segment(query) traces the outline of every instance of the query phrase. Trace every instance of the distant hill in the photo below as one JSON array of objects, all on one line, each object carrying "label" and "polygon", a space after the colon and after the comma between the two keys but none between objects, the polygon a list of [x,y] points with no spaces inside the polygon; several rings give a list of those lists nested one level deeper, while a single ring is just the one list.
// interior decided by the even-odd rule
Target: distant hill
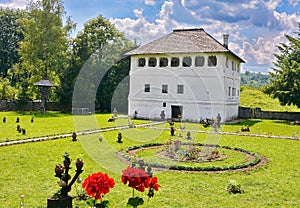
[{"label": "distant hill", "polygon": [[270,78],[271,76],[269,74],[255,73],[247,71],[246,72],[241,74],[241,85],[243,86],[247,86],[251,88],[258,88],[265,85],[270,83]]},{"label": "distant hill", "polygon": [[262,110],[267,111],[296,112],[300,112],[300,109],[293,105],[289,106],[288,105],[282,106],[277,98],[275,99],[270,97],[266,94],[263,93],[260,89],[256,89],[248,87],[243,86],[241,87],[240,100],[240,106],[245,107],[257,108],[261,108]]}]

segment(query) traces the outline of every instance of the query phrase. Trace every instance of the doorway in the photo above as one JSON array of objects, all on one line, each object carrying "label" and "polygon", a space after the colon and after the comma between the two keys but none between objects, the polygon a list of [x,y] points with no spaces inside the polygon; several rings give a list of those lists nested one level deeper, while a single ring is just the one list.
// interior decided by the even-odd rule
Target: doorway
[{"label": "doorway", "polygon": [[178,106],[172,105],[171,108],[172,113],[171,111],[172,119],[178,119],[178,115],[181,115],[182,118],[183,106]]}]

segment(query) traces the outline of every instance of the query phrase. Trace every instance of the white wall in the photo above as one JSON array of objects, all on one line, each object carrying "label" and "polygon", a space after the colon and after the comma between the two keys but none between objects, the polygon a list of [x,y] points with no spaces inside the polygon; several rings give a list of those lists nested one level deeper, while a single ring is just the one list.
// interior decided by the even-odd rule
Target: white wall
[{"label": "white wall", "polygon": [[[183,106],[183,119],[198,121],[201,118],[215,118],[219,112],[223,121],[238,117],[238,112],[239,98],[238,94],[240,82],[240,76],[236,66],[234,71],[231,66],[233,58],[227,56],[227,66],[226,63],[226,55],[222,54],[212,54],[217,56],[218,63],[216,67],[208,67],[206,61],[204,67],[194,67],[194,60],[191,67],[173,67],[169,66],[165,67],[148,67],[147,64],[143,67],[138,67],[138,58],[145,57],[147,62],[149,57],[156,57],[159,64],[159,57],[167,57],[170,63],[171,56],[182,58],[188,54],[178,54],[172,55],[131,56],[130,84],[129,103],[129,115],[133,115],[136,110],[138,113],[138,117],[149,118],[160,118],[161,111],[164,110],[167,118],[171,118],[171,105],[178,105]],[[177,85],[184,85],[184,94],[178,94],[177,92]],[[168,85],[168,93],[162,93],[161,89],[163,84]],[[236,89],[236,95],[232,97],[232,92],[228,93],[229,87]],[[144,88],[145,84],[150,84],[150,92],[144,92]],[[195,56],[199,54],[191,54],[192,60]],[[204,56],[207,60],[208,54],[200,54]],[[163,103],[166,103],[166,107],[163,107]]]}]

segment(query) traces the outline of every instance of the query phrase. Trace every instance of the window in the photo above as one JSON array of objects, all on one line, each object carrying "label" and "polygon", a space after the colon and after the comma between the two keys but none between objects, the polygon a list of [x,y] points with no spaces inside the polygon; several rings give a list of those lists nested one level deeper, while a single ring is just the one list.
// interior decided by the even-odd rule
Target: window
[{"label": "window", "polygon": [[235,64],[233,60],[232,63],[232,70],[235,71]]},{"label": "window", "polygon": [[177,93],[179,94],[183,94],[184,92],[184,85],[177,85]]},{"label": "window", "polygon": [[229,60],[227,55],[226,57],[226,62],[225,65],[227,69],[229,65]]},{"label": "window", "polygon": [[229,87],[228,94],[228,96],[231,96],[231,87]]},{"label": "window", "polygon": [[146,62],[145,58],[139,58],[138,61],[138,66],[140,67],[144,67],[146,63]]},{"label": "window", "polygon": [[217,57],[215,56],[209,56],[208,59],[208,66],[216,66],[217,64]]},{"label": "window", "polygon": [[163,102],[163,107],[166,107],[166,102]]},{"label": "window", "polygon": [[168,85],[162,85],[162,93],[168,93]]},{"label": "window", "polygon": [[159,66],[162,67],[167,67],[168,65],[168,59],[166,58],[160,58]]},{"label": "window", "polygon": [[192,62],[192,61],[191,57],[184,57],[183,60],[183,64],[182,62],[183,67],[190,67]]},{"label": "window", "polygon": [[232,88],[232,96],[236,96],[236,88]]},{"label": "window", "polygon": [[237,72],[240,72],[240,64],[237,64]]},{"label": "window", "polygon": [[198,67],[203,67],[204,65],[205,60],[203,56],[197,56],[195,59],[195,66]]},{"label": "window", "polygon": [[145,84],[144,88],[144,92],[150,92],[150,84]]},{"label": "window", "polygon": [[179,65],[179,58],[175,57],[172,57],[171,60],[171,67],[178,67]]},{"label": "window", "polygon": [[152,57],[150,58],[149,59],[149,65],[148,63],[149,67],[155,67],[157,63],[157,62],[156,58]]}]

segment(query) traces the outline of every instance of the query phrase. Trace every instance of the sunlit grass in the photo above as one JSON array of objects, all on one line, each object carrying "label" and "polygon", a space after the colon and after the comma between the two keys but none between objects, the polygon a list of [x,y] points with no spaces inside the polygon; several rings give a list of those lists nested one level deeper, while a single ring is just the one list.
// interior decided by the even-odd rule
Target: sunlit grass
[{"label": "sunlit grass", "polygon": [[[228,172],[216,174],[201,172],[154,171],[154,175],[158,177],[161,188],[150,201],[141,207],[157,207],[161,208],[180,207],[248,207],[297,207],[300,203],[300,174],[299,170],[300,164],[300,141],[242,136],[218,135],[219,145],[242,148],[252,152],[256,152],[268,158],[268,164],[250,172]],[[57,163],[62,163],[63,159],[61,155],[65,152],[69,152],[73,162],[80,156],[85,161],[83,178],[94,172],[105,172],[115,179],[116,185],[106,197],[111,203],[112,207],[126,207],[126,203],[132,192],[130,188],[121,182],[121,172],[128,164],[120,161],[115,152],[127,149],[128,147],[150,143],[164,143],[169,139],[177,139],[178,137],[170,137],[170,130],[163,130],[130,128],[126,130],[114,131],[91,135],[78,136],[78,142],[72,142],[70,138],[18,145],[1,147],[0,152],[1,156],[0,183],[0,208],[19,207],[20,194],[24,194],[26,207],[46,207],[47,198],[59,189],[54,173],[54,168]],[[274,135],[291,135],[299,130],[299,126],[292,126],[285,122],[264,120],[248,120],[238,124],[221,125],[223,130],[235,132],[239,131],[242,125],[250,125],[250,133],[265,133],[270,132]],[[34,136],[49,134],[55,134],[71,132],[75,129],[72,116],[58,114],[44,117],[35,116],[34,128],[38,125],[41,129],[40,133],[33,128]],[[198,124],[190,124],[186,123],[184,131],[180,131],[180,124],[176,123],[176,135],[181,132],[183,136],[181,140],[185,141],[186,131],[191,129],[192,142],[205,143],[213,134],[205,133],[199,133],[192,131],[196,129],[209,130]],[[17,137],[15,130],[15,118],[19,116],[23,125],[29,130],[31,115],[25,115],[9,112],[1,112],[0,116],[7,116],[7,123],[13,127],[12,138],[17,139],[23,136]],[[230,179],[234,179],[240,183],[245,191],[243,194],[231,195],[226,192],[225,188]],[[95,117],[103,127],[116,125],[106,121],[112,116],[109,114],[100,114]],[[2,130],[6,128],[0,119],[1,139],[5,139],[9,133],[2,134]],[[123,144],[116,143],[119,131],[123,136]],[[243,158],[237,158],[233,155],[228,155],[235,160],[243,160]],[[146,193],[137,193],[137,195],[146,198]],[[87,207],[84,202],[80,202],[80,207]],[[70,195],[76,195],[74,186]],[[168,128],[168,123],[160,126]],[[101,134],[103,141],[98,141]],[[73,168],[70,174],[74,174]],[[137,123],[141,121],[133,121]]]},{"label": "sunlit grass", "polygon": [[260,108],[265,111],[280,111],[295,112],[299,112],[300,108],[297,107],[293,105],[289,106],[288,105],[284,106],[280,105],[280,103],[278,99],[274,99],[265,94],[260,90],[258,89],[254,89],[246,87],[243,87],[240,94],[240,106],[254,108]]}]

